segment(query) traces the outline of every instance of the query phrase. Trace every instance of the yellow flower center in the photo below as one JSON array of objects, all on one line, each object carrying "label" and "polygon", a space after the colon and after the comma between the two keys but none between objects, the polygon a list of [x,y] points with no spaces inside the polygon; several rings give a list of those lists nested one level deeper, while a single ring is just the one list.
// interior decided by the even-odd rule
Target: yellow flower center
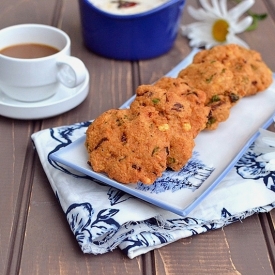
[{"label": "yellow flower center", "polygon": [[228,33],[228,29],[229,25],[226,20],[220,19],[214,22],[212,29],[212,34],[215,40],[219,42],[223,42],[226,41],[226,37]]}]

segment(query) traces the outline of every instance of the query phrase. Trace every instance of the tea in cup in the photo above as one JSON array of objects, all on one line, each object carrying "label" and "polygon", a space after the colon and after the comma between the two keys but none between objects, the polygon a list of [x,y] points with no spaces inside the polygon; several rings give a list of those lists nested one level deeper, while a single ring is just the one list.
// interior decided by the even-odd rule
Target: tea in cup
[{"label": "tea in cup", "polygon": [[61,30],[52,26],[36,24],[23,24],[9,27],[0,30],[0,90],[13,99],[21,101],[32,102],[44,100],[54,95],[62,84],[70,88],[78,87],[85,79],[86,75],[86,69],[84,63],[79,59],[70,55],[71,42],[69,36]]}]

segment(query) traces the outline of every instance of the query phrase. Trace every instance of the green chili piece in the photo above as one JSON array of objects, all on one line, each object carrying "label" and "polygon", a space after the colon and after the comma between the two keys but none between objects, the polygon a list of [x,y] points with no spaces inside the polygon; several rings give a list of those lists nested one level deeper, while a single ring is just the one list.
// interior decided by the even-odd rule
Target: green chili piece
[{"label": "green chili piece", "polygon": [[155,99],[152,99],[152,101],[154,104],[158,104],[160,101],[161,100],[157,98],[153,98]]},{"label": "green chili piece", "polygon": [[159,149],[159,147],[155,147],[152,152],[151,156],[153,156]]},{"label": "green chili piece", "polygon": [[170,158],[167,159],[169,164],[172,164],[176,162],[175,158],[168,157]]},{"label": "green chili piece", "polygon": [[233,93],[230,93],[229,98],[230,96],[230,101],[233,103],[237,102],[239,100],[239,96]]},{"label": "green chili piece", "polygon": [[208,127],[209,127],[216,122],[216,119],[214,117],[210,117],[208,120],[207,124],[205,125]]},{"label": "green chili piece", "polygon": [[219,95],[214,95],[213,97],[212,95],[211,102],[216,102],[220,101]]}]

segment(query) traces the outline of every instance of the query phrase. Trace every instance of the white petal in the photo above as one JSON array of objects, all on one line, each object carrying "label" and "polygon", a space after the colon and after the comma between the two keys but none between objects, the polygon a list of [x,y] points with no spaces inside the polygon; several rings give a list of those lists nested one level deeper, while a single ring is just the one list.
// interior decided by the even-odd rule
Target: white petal
[{"label": "white petal", "polygon": [[210,47],[215,44],[216,44],[216,42],[213,38],[210,30],[210,26],[207,24],[194,24],[193,27],[188,35],[188,37],[190,40],[190,46],[193,47],[199,47],[203,46]]},{"label": "white petal", "polygon": [[197,23],[190,24],[188,27],[188,37],[191,38],[197,37],[201,39],[203,39],[206,37],[210,37],[212,40],[211,25],[206,23],[196,22]]},{"label": "white petal", "polygon": [[212,6],[210,5],[208,0],[200,0],[200,2],[201,6],[205,9],[208,14],[212,14],[218,17],[221,17],[220,9],[219,7],[218,0],[212,0]]},{"label": "white petal", "polygon": [[187,9],[189,14],[195,19],[200,21],[204,21],[210,19],[216,18],[214,14],[210,13],[207,13],[205,10],[201,9],[197,9],[197,10],[192,7],[193,6],[188,6]]},{"label": "white petal", "polygon": [[201,5],[207,12],[214,13],[214,10],[212,6],[210,5],[208,0],[200,0],[200,3]]},{"label": "white petal", "polygon": [[238,20],[241,15],[243,14],[252,7],[255,2],[254,0],[246,0],[237,5],[228,12],[228,14],[231,18],[233,20]]},{"label": "white petal", "polygon": [[227,0],[220,0],[220,7],[221,13],[223,17],[227,15]]},{"label": "white petal", "polygon": [[244,31],[252,24],[253,20],[254,19],[250,16],[247,16],[247,17],[238,22],[232,24],[231,27],[235,34],[236,33],[240,33]]},{"label": "white petal", "polygon": [[181,26],[181,29],[182,35],[187,36],[189,38],[197,36],[203,36],[207,33],[210,33],[209,29],[211,28],[209,27],[205,27],[205,23],[203,22],[196,22],[188,25],[185,25]]},{"label": "white petal", "polygon": [[207,43],[205,47],[207,49],[209,49],[219,44],[220,43],[214,41],[210,43]]},{"label": "white petal", "polygon": [[220,7],[218,1],[219,0],[212,0],[212,4],[214,11],[216,14],[216,16],[217,14],[220,18],[222,14],[221,13]]},{"label": "white petal", "polygon": [[187,28],[192,32],[205,32],[207,29],[207,32],[211,33],[212,27],[213,22],[212,21],[210,22],[204,21],[206,22],[195,22],[184,26]]},{"label": "white petal", "polygon": [[249,49],[249,47],[247,43],[238,37],[233,34],[234,33],[229,33],[227,36],[227,44],[237,44],[244,47]]}]

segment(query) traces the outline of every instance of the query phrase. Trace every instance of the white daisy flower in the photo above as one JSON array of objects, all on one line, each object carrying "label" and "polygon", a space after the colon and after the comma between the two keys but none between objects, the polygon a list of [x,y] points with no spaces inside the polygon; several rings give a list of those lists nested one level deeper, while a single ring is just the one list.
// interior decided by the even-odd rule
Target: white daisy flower
[{"label": "white daisy flower", "polygon": [[189,14],[195,19],[199,21],[182,27],[182,33],[190,39],[190,47],[200,47],[205,46],[206,50],[218,44],[238,44],[247,48],[249,48],[245,42],[236,36],[236,34],[243,32],[253,23],[253,19],[250,15],[240,20],[239,20],[241,16],[253,6],[255,0],[245,0],[241,2],[229,11],[227,9],[227,0],[211,0],[212,6],[210,4],[208,0],[199,0],[202,8],[196,9],[191,6],[187,7]]}]

